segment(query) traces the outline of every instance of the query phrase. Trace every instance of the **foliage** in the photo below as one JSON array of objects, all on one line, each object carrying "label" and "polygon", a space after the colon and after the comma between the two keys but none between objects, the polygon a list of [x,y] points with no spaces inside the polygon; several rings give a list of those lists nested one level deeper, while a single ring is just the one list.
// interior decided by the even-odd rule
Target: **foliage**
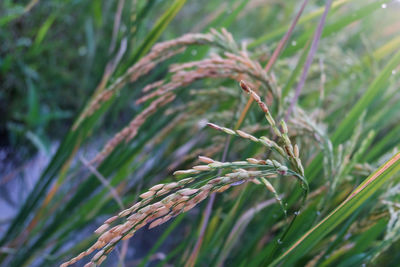
[{"label": "foliage", "polygon": [[[47,3],[33,0],[24,4],[7,1],[1,2],[0,39],[1,102],[7,104],[0,127],[15,148],[26,146],[28,140],[38,148],[49,153],[50,143],[65,134],[50,162],[18,210],[15,218],[2,229],[0,243],[0,266],[52,266],[59,264],[115,265],[130,261],[133,265],[238,266],[289,266],[374,265],[395,266],[400,256],[394,253],[400,242],[399,222],[400,116],[399,70],[400,60],[399,24],[395,20],[400,7],[399,2],[348,0],[326,1],[287,1],[283,2],[248,0],[220,1],[55,1]],[[95,153],[86,152],[95,145]]]}]

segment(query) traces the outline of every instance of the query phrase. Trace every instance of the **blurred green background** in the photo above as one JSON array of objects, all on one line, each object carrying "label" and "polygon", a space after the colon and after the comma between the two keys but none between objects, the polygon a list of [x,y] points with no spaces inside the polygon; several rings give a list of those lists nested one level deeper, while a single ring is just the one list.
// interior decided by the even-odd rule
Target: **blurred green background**
[{"label": "blurred green background", "polygon": [[[112,85],[132,66],[145,56],[157,42],[175,39],[187,33],[207,33],[212,29],[227,28],[238,44],[246,44],[252,58],[264,66],[291,24],[303,1],[254,0],[206,1],[180,0],[169,1],[146,0],[85,1],[81,0],[27,1],[1,0],[0,8],[0,214],[0,266],[54,266],[82,251],[93,241],[92,231],[107,218],[121,210],[108,190],[83,163],[81,156],[90,159],[103,148],[104,144],[151,103],[135,104],[145,86],[156,81],[170,78],[169,67],[173,64],[201,60],[215,53],[223,54],[221,47],[195,45],[187,48],[185,52],[163,62],[149,73],[133,83],[126,83],[118,94],[76,129],[70,130],[94,95]],[[213,266],[225,261],[226,266],[264,266],[321,219],[318,208],[326,200],[320,195],[341,165],[349,174],[342,177],[322,212],[322,217],[336,207],[358,184],[400,149],[400,103],[398,54],[400,50],[400,1],[335,0],[332,4],[317,51],[298,104],[309,114],[324,134],[321,139],[334,140],[331,151],[300,131],[292,136],[302,144],[302,157],[307,176],[312,178],[311,191],[317,196],[306,204],[304,215],[288,236],[288,243],[277,249],[272,246],[287,225],[275,205],[253,215],[233,244],[227,242],[229,233],[248,210],[271,196],[260,188],[229,192],[217,200],[198,260],[198,266]],[[97,167],[99,171],[119,193],[126,208],[134,203],[139,193],[156,183],[172,181],[171,171],[193,166],[200,151],[215,148],[219,157],[226,141],[220,133],[203,129],[204,121],[211,120],[232,129],[247,100],[239,91],[237,82],[230,79],[204,79],[176,90],[177,99],[145,123],[134,140],[121,145]],[[329,235],[322,239],[319,246],[303,257],[296,258],[298,266],[317,264],[323,266],[361,266],[373,258],[372,266],[397,266],[400,232],[398,207],[394,204],[388,208],[384,201],[398,201],[398,183],[393,182],[382,189]],[[182,266],[197,239],[205,203],[188,215],[184,215],[158,229],[140,232],[129,243],[134,250],[125,266],[151,266],[168,262],[175,266]],[[276,113],[286,110],[301,72],[307,50],[327,1],[310,0],[292,34],[271,72],[285,94],[282,103],[268,103]],[[261,154],[259,147],[235,140],[227,159],[234,161]],[[265,122],[254,104],[242,126],[266,134]],[[360,100],[365,105],[345,129],[339,127]],[[296,192],[292,182],[278,181],[274,183],[280,194]],[[169,131],[162,131],[183,112],[189,116]],[[114,254],[105,266],[119,266],[119,254]],[[329,167],[320,154],[331,156],[337,165]],[[288,208],[292,214],[298,207],[293,200]],[[215,89],[226,88],[224,95],[215,94]],[[366,139],[368,148],[356,154]],[[354,147],[348,155],[345,148]],[[160,249],[166,254],[157,255]]]},{"label": "blurred green background", "polygon": [[[82,108],[101,80],[106,64],[115,56],[122,38],[128,38],[127,52],[123,57],[115,73],[120,73],[130,65],[139,51],[148,48],[144,45],[148,34],[160,17],[173,4],[166,1],[151,0],[147,1],[121,1],[123,6],[121,11],[119,27],[113,37],[113,29],[119,1],[19,1],[3,0],[0,4],[0,80],[0,124],[1,146],[11,148],[13,152],[31,155],[37,149],[49,150],[50,142],[59,140],[71,124],[78,111]],[[281,26],[289,23],[299,5],[298,1],[254,1],[187,1],[169,24],[164,22],[165,29],[151,42],[172,39],[189,32],[203,32],[212,27],[226,27],[237,40],[247,40],[251,47],[264,47],[266,51],[272,51],[275,41],[279,40]],[[341,49],[345,56],[337,57],[333,54],[324,56],[327,61],[340,61],[344,65],[363,58],[367,64],[375,64],[373,54],[376,49],[393,40],[400,32],[400,23],[396,17],[400,7],[396,1],[387,8],[364,8],[367,14],[359,14],[359,9],[364,5],[363,1],[336,1],[341,6],[338,12],[329,15],[327,23],[330,27],[330,38],[323,38],[320,51],[330,53]],[[290,44],[297,44],[296,38],[304,31],[313,28],[316,19],[297,27]],[[310,13],[318,7],[323,6],[323,1],[311,1],[304,13]],[[119,117],[125,115],[118,107],[110,119],[115,124]],[[285,51],[291,55],[294,51],[290,47]],[[335,31],[344,28],[343,33]],[[334,48],[325,48],[331,44]],[[109,128],[116,125],[107,124]],[[377,4],[382,7],[388,4]]]}]

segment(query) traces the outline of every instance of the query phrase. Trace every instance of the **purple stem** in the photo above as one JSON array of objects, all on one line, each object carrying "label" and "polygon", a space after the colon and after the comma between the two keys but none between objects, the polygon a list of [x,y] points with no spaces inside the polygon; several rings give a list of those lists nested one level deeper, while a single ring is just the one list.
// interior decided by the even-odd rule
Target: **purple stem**
[{"label": "purple stem", "polygon": [[299,82],[295,90],[295,94],[292,100],[291,101],[290,105],[285,117],[285,120],[288,120],[289,117],[293,111],[294,107],[297,102],[300,95],[302,89],[305,83],[306,78],[310,67],[314,57],[316,50],[317,50],[319,41],[322,34],[323,27],[324,27],[327,15],[331,6],[332,0],[327,0],[326,3],[324,12],[321,18],[313,39],[309,53],[308,53],[306,62]]},{"label": "purple stem", "polygon": [[[199,250],[205,233],[215,200],[215,193],[211,194],[204,213],[200,231],[199,236],[189,259],[187,266],[190,264],[194,264],[195,263],[190,261],[194,260]],[[292,23],[289,29],[280,41],[278,45],[270,59],[267,64],[265,68],[266,72],[268,72],[278,57],[283,48],[287,41],[290,37],[304,9],[308,2],[308,0],[304,0],[304,1],[300,9]],[[226,160],[229,144],[231,139],[229,135],[226,143],[222,158],[222,162]]]},{"label": "purple stem", "polygon": [[[215,194],[217,193],[212,193],[207,204],[206,208],[203,213],[203,218],[199,235],[199,237],[197,240],[190,257],[185,267],[194,266],[195,262],[195,258],[197,257],[198,252],[200,249],[204,236],[211,214],[214,202],[215,202]],[[225,161],[228,153],[230,141],[231,141],[231,136],[228,136],[226,141],[225,146],[221,160],[223,162]],[[217,173],[220,174],[221,170]]]},{"label": "purple stem", "polygon": [[274,51],[272,55],[265,68],[265,71],[268,72],[270,72],[269,71],[277,59],[280,53],[285,45],[287,41],[290,37],[302,13],[304,9],[308,2],[308,0],[304,0],[304,1],[300,9],[292,23],[289,29],[285,34],[278,44],[277,48]]}]

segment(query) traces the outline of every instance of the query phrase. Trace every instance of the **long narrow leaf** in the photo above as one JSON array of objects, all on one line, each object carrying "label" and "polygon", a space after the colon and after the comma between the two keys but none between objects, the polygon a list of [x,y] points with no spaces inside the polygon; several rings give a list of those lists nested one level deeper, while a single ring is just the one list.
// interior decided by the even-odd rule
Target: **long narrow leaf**
[{"label": "long narrow leaf", "polygon": [[312,249],[318,242],[328,234],[337,226],[347,218],[359,208],[375,193],[392,177],[400,171],[400,153],[398,153],[379,168],[372,174],[350,194],[346,200],[345,200],[333,211],[319,223],[305,234],[296,242],[281,256],[272,263],[271,266],[276,266],[284,260],[285,260],[285,265],[289,265],[294,261],[304,255],[308,251]]}]

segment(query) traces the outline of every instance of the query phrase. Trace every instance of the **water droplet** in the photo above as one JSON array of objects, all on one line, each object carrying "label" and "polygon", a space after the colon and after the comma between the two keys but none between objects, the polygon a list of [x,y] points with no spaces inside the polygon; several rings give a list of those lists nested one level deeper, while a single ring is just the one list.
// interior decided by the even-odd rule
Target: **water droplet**
[{"label": "water droplet", "polygon": [[300,211],[295,211],[294,213],[296,216],[300,214]]},{"label": "water droplet", "polygon": [[347,240],[351,238],[352,234],[351,233],[347,233],[344,237],[345,240]]},{"label": "water droplet", "polygon": [[387,8],[387,4],[385,3],[384,3],[380,6],[384,9]]},{"label": "water droplet", "polygon": [[366,264],[364,263],[360,266],[365,267],[366,267]]},{"label": "water droplet", "polygon": [[31,46],[32,42],[33,41],[29,38],[24,37],[20,38],[17,41],[17,46],[23,46],[27,47]]},{"label": "water droplet", "polygon": [[315,213],[319,216],[321,213],[322,212],[318,211]]},{"label": "water droplet", "polygon": [[282,244],[283,243],[281,239],[278,239],[277,242],[278,244]]},{"label": "water droplet", "polygon": [[207,125],[208,121],[209,120],[204,119],[200,119],[202,120],[199,120],[197,124],[199,128],[203,128]]},{"label": "water droplet", "polygon": [[296,41],[292,41],[291,44],[292,46],[296,46],[297,44],[297,42]]},{"label": "water droplet", "polygon": [[81,46],[80,48],[79,46],[78,53],[80,56],[83,56],[87,54],[87,48],[85,46]]},{"label": "water droplet", "polygon": [[392,70],[392,75],[395,75],[396,74],[396,70]]},{"label": "water droplet", "polygon": [[197,55],[197,50],[195,49],[191,51],[191,53],[193,56]]}]

